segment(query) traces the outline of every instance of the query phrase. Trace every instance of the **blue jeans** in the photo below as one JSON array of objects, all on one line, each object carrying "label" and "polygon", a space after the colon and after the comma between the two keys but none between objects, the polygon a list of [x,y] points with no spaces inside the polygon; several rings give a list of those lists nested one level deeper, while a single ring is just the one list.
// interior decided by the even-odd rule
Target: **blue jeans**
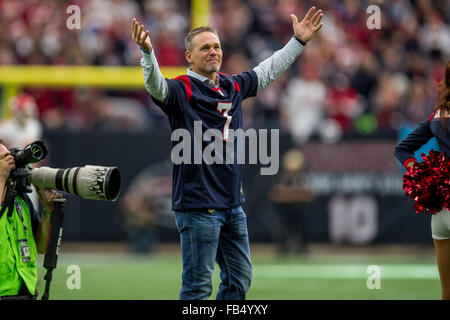
[{"label": "blue jeans", "polygon": [[211,213],[206,210],[185,212],[175,211],[176,224],[180,235],[182,259],[183,263],[182,286],[180,293],[180,300],[194,299],[199,300],[205,300],[209,298],[212,292],[212,279],[215,260],[221,269],[220,275],[221,281],[216,299],[221,300],[244,300],[251,283],[252,273],[246,215],[240,206],[234,209],[216,210]]}]

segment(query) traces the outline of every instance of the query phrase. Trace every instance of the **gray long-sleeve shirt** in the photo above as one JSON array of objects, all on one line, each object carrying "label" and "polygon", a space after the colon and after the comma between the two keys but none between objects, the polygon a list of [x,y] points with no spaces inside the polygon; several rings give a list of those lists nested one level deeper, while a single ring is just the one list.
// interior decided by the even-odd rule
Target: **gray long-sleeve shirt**
[{"label": "gray long-sleeve shirt", "polygon": [[[293,36],[283,48],[277,51],[270,57],[262,62],[253,69],[257,75],[258,79],[258,91],[262,90],[277,79],[282,73],[288,69],[303,50],[303,46]],[[162,102],[166,100],[168,93],[168,88],[167,83],[161,72],[153,50],[149,53],[142,51],[141,66],[142,64],[146,90],[153,96],[153,97]],[[218,86],[218,82],[215,84],[208,78],[196,73],[190,69],[188,69],[187,74],[216,87]]]}]

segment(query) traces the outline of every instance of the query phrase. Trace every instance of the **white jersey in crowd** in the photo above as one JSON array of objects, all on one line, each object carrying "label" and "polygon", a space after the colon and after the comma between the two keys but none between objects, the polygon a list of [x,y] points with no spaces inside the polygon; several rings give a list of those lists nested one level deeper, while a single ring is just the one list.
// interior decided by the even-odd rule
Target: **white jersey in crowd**
[{"label": "white jersey in crowd", "polygon": [[25,124],[22,126],[14,119],[3,121],[5,122],[0,122],[0,139],[4,140],[7,145],[9,149],[18,147],[19,148],[23,148],[28,144],[37,140],[42,139],[42,131],[43,131],[41,123],[37,119],[29,119],[25,120]]}]

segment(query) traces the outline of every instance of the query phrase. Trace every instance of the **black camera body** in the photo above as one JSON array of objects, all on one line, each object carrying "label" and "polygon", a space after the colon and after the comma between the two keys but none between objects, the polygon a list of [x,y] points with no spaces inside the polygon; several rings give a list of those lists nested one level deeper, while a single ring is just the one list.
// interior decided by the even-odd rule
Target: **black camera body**
[{"label": "black camera body", "polygon": [[30,164],[43,160],[47,156],[48,152],[47,149],[42,141],[36,141],[29,144],[24,149],[14,148],[10,150],[10,154],[14,157],[16,169],[12,170],[9,177],[11,182],[11,186],[14,191],[19,192],[25,192],[29,193],[32,192],[30,179],[31,173],[31,168]]}]

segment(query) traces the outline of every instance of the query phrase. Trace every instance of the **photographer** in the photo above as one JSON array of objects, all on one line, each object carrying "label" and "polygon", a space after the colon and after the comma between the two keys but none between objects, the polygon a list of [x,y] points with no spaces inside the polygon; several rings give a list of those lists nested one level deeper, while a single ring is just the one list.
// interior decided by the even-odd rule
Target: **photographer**
[{"label": "photographer", "polygon": [[[53,199],[62,197],[61,195],[47,188],[42,192],[36,188],[38,192],[41,203],[44,209],[42,216],[37,213],[34,208],[31,201],[26,193],[20,193],[15,197],[13,211],[9,206],[0,217],[0,300],[31,300],[36,299],[37,293],[36,289],[37,279],[37,253],[45,253],[51,214],[54,208]],[[8,189],[7,182],[11,173],[16,167],[14,158],[0,140],[0,191],[1,203],[0,210],[8,204],[5,202]]]}]

